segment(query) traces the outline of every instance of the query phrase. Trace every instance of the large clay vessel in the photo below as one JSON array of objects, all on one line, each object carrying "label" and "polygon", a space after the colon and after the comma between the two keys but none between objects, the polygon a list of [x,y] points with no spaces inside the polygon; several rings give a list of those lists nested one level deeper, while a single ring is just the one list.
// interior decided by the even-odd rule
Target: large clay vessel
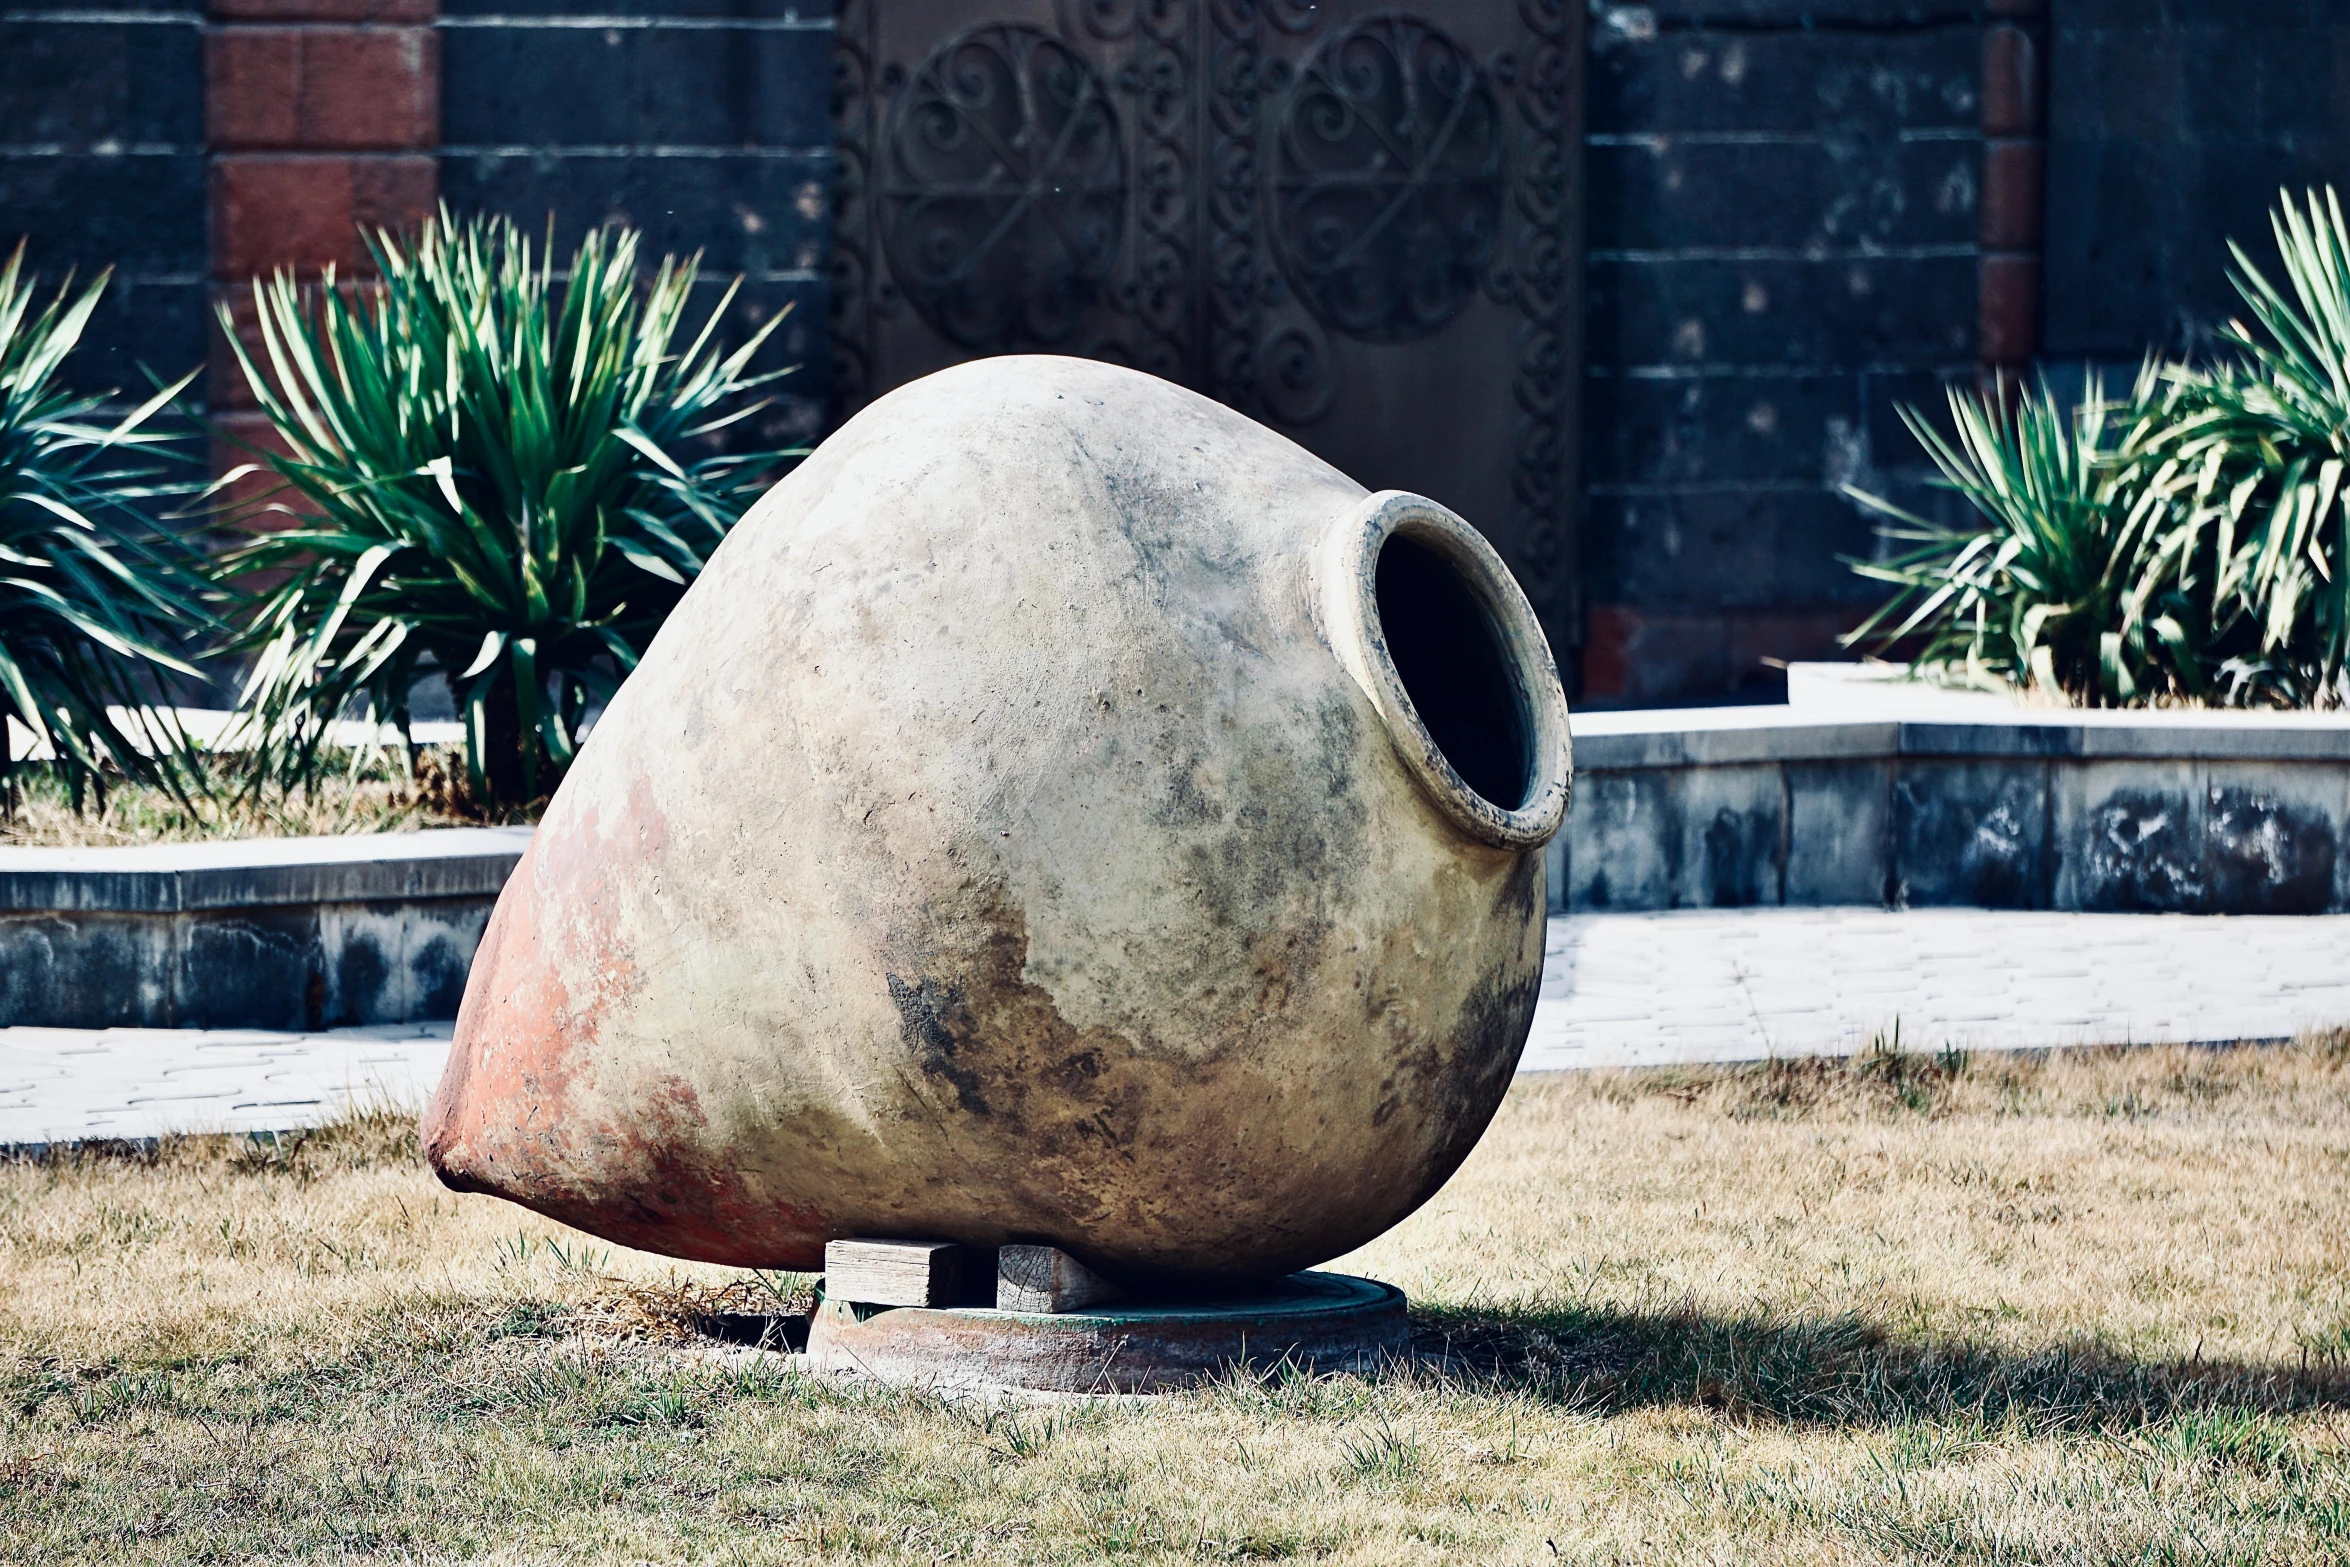
[{"label": "large clay vessel", "polygon": [[1543,844],[1560,825],[1570,783],[1565,698],[1529,604],[1476,531],[1427,499],[1365,490],[1284,438],[1211,401],[1141,373],[1072,359],[1018,356],[966,364],[904,387],[863,411],[757,505],[717,553],[592,734],[499,903],[469,979],[448,1071],[426,1116],[427,1152],[441,1176],[628,1245],[720,1263],[814,1269],[828,1238],[856,1235],[1053,1243],[1128,1279],[1233,1279],[1290,1272],[1354,1248],[1424,1202],[1468,1154],[1504,1094],[1530,1024],[1543,954]]}]

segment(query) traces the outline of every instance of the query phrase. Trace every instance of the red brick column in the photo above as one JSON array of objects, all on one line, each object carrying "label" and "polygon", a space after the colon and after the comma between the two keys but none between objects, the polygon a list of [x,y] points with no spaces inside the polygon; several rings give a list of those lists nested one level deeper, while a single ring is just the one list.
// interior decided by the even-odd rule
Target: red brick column
[{"label": "red brick column", "polygon": [[[226,299],[242,320],[250,315],[250,280],[287,267],[307,276],[332,263],[343,276],[367,270],[359,227],[411,228],[432,212],[436,198],[440,108],[437,0],[210,0],[205,52],[212,280],[216,299]],[[254,441],[267,432],[228,346],[216,331],[211,355],[210,402],[221,425]],[[220,454],[228,463],[244,459],[233,448]]]},{"label": "red brick column", "polygon": [[2039,347],[2045,151],[2044,77],[2041,53],[2044,0],[1991,0],[1984,36],[1981,105],[1984,165],[1980,210],[1979,337],[1981,363],[1986,381],[2010,381],[2034,357]]}]

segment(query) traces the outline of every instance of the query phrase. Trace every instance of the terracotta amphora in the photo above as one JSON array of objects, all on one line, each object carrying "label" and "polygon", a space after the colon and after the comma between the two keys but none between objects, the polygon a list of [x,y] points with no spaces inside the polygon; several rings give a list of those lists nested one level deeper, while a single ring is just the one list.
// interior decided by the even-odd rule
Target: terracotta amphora
[{"label": "terracotta amphora", "polygon": [[1050,1242],[1124,1279],[1208,1283],[1287,1273],[1351,1250],[1425,1202],[1469,1153],[1505,1094],[1536,1005],[1546,905],[1542,847],[1563,820],[1570,778],[1566,701],[1534,614],[1478,532],[1430,499],[1366,490],[1273,431],[1148,374],[1069,358],[1005,356],[947,369],[874,402],[768,493],[727,539],[593,731],[499,903],[469,978],[450,1064],[424,1122],[429,1159],[451,1187],[495,1193],[624,1245],[724,1264],[812,1270],[830,1237]]}]

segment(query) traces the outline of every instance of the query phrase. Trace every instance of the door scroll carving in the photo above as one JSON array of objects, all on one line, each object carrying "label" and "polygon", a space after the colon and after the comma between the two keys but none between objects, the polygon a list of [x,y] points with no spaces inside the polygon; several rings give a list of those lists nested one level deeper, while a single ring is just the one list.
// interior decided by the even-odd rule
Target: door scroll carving
[{"label": "door scroll carving", "polygon": [[1325,0],[845,0],[837,21],[834,104],[838,145],[834,273],[833,397],[840,417],[897,383],[963,358],[995,352],[1059,351],[1126,362],[1183,383],[1285,430],[1367,483],[1423,490],[1460,510],[1493,538],[1559,637],[1572,567],[1571,507],[1580,366],[1578,180],[1581,7],[1564,0],[1469,0],[1416,10]]}]

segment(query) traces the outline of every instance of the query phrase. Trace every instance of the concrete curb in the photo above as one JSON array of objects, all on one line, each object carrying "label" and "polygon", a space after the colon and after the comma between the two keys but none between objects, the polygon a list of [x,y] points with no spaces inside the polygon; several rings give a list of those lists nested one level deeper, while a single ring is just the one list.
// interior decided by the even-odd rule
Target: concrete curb
[{"label": "concrete curb", "polygon": [[[1935,700],[1927,693],[1922,715],[1833,712],[1833,704],[1584,714],[1574,720],[1575,795],[1566,830],[1550,845],[1552,912],[1788,905],[1967,906],[2100,912],[2312,914],[2350,909],[2350,715],[2195,711],[2082,712]],[[1902,692],[1875,695],[1874,706],[1899,703]]]},{"label": "concrete curb", "polygon": [[0,1026],[252,1029],[301,1030],[453,1019],[472,957],[500,888],[530,842],[531,828],[515,827],[92,849],[0,848]]}]

